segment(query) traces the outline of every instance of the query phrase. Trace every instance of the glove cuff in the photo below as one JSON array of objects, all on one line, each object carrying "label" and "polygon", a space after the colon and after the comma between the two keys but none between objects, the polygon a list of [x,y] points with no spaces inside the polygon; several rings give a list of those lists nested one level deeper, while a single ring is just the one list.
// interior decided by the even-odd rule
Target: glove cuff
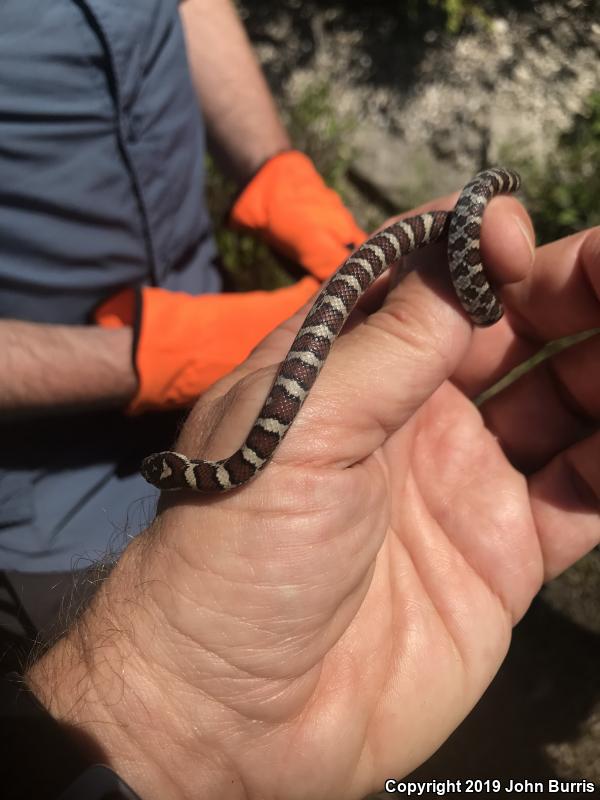
[{"label": "glove cuff", "polygon": [[127,413],[130,413],[137,396],[141,382],[140,373],[137,362],[137,356],[142,327],[143,289],[139,287],[127,287],[109,298],[96,307],[92,315],[94,322],[105,329],[117,329],[125,327],[131,327],[133,332],[131,353],[131,361],[138,383],[138,391],[126,409]]}]

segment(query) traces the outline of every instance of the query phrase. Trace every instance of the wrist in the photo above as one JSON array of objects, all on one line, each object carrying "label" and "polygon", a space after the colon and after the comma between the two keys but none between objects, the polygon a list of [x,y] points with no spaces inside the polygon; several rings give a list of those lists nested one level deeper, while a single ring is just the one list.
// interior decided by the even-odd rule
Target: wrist
[{"label": "wrist", "polygon": [[[292,143],[283,131],[281,137],[273,138],[268,145],[263,146],[259,143],[251,150],[238,154],[236,159],[229,155],[228,171],[237,187],[237,196],[239,196],[267,163],[281,154],[294,150]],[[211,150],[219,162],[223,163],[223,156],[219,156],[218,146],[211,142]]]},{"label": "wrist", "polygon": [[92,605],[67,635],[30,668],[25,678],[32,692],[60,724],[89,762],[107,764],[131,786],[143,800],[168,797],[173,800],[202,796],[207,799],[221,795],[226,780],[229,786],[232,778],[214,767],[220,763],[208,736],[204,742],[197,734],[198,728],[188,714],[190,706],[201,722],[206,699],[197,695],[187,708],[193,688],[184,686],[172,672],[151,666],[146,655],[149,641],[172,641],[172,634],[162,622],[160,612],[142,590],[135,596],[133,587],[143,586],[145,581],[139,573],[141,542],[135,542],[126,552],[105,585],[100,589]]}]

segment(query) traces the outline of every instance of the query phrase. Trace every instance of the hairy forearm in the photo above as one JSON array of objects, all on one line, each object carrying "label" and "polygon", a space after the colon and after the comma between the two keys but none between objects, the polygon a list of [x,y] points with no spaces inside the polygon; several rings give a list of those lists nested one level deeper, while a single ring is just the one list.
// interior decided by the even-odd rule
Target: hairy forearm
[{"label": "hairy forearm", "polygon": [[11,320],[0,320],[0,413],[3,417],[42,414],[79,408],[111,407],[125,404],[136,391],[137,381],[131,361],[132,329],[105,330],[95,326],[70,326],[34,323]]},{"label": "hairy forearm", "polygon": [[146,799],[148,787],[140,782],[140,771],[151,784],[158,784],[164,791],[160,766],[154,764],[154,753],[144,753],[153,720],[144,718],[143,702],[137,705],[137,692],[144,694],[145,677],[133,642],[128,640],[129,627],[124,624],[122,608],[125,601],[136,607],[136,598],[125,591],[121,575],[126,575],[125,583],[130,589],[140,580],[128,551],[116,568],[117,576],[107,579],[113,589],[100,588],[89,610],[54,647],[31,666],[26,674],[26,681],[41,702],[70,735],[75,746],[94,763],[108,763]]},{"label": "hairy forearm", "polygon": [[162,642],[166,652],[174,646],[170,630],[146,589],[157,580],[164,582],[163,570],[155,570],[156,561],[142,536],[129,546],[85,613],[62,639],[28,669],[25,681],[40,701],[71,736],[74,744],[94,763],[107,763],[145,800],[224,797],[240,800],[246,794],[233,786],[235,775],[222,767],[219,748],[214,745],[212,726],[215,722],[215,703],[184,683],[178,675],[157,667],[147,655],[151,642]]},{"label": "hairy forearm", "polygon": [[181,6],[181,15],[186,36],[188,55],[193,79],[203,111],[212,149],[222,168],[241,184],[248,180],[265,160],[276,153],[290,147],[290,141],[277,113],[273,99],[244,29],[231,2],[227,0],[187,0]]}]

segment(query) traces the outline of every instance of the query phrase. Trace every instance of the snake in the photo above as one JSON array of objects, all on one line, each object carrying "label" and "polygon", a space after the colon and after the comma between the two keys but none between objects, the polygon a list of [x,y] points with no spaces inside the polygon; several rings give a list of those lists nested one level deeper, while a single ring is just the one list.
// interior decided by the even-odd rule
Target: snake
[{"label": "snake", "polygon": [[480,251],[480,236],[484,210],[494,195],[516,192],[522,184],[518,173],[506,168],[497,167],[483,170],[464,186],[452,211],[429,211],[396,222],[374,234],[349,256],[318,293],[286,356],[279,366],[267,398],[243,444],[229,457],[219,460],[192,459],[173,450],[151,454],[142,461],[141,473],[149,483],[165,491],[185,489],[207,493],[226,492],[242,486],[259,474],[269,463],[300,411],[346,321],[359,300],[379,276],[410,252],[447,238],[449,272],[457,297],[473,324],[483,327],[496,323],[503,316],[503,308],[486,275]]}]

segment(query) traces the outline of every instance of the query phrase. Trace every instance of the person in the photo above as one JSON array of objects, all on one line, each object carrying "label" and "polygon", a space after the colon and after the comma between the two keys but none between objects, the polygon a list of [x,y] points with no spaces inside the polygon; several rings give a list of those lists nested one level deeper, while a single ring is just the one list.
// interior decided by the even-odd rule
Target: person
[{"label": "person", "polygon": [[[533,250],[533,234],[526,212],[513,197],[492,200],[481,232],[484,257],[505,302],[507,315],[490,329],[473,329],[452,295],[440,247],[415,253],[421,269],[394,287],[377,284],[335,346],[302,411],[267,469],[240,490],[212,497],[183,492],[164,494],[157,517],[146,532],[131,542],[89,608],[68,634],[31,667],[26,678],[39,700],[99,758],[111,764],[142,798],[359,798],[407,774],[437,748],[480,698],[506,654],[512,631],[543,582],[557,575],[600,541],[600,493],[597,369],[600,341],[597,334],[551,357],[477,409],[471,399],[547,341],[600,326],[600,228],[590,230]],[[223,457],[240,443],[302,318],[301,313],[271,334],[234,373],[227,375],[201,397],[181,433],[177,448],[192,457]],[[429,207],[450,208],[455,198],[444,198]]]},{"label": "person", "polygon": [[[219,377],[241,362],[263,336],[300,307],[364,236],[336,194],[326,187],[308,158],[293,149],[232,4],[226,0],[133,0],[124,6],[111,0],[7,0],[0,7],[0,97],[0,388],[0,559],[5,591],[0,600],[16,601],[17,613],[0,611],[0,624],[40,636],[56,617],[62,600],[72,589],[71,572],[118,553],[128,538],[142,530],[153,513],[157,493],[138,475],[142,457],[171,443],[181,418],[172,409],[187,407]],[[275,292],[224,293],[204,195],[204,131],[200,105],[213,153],[241,189],[231,212],[231,223],[257,232],[306,269],[306,278]]]}]

